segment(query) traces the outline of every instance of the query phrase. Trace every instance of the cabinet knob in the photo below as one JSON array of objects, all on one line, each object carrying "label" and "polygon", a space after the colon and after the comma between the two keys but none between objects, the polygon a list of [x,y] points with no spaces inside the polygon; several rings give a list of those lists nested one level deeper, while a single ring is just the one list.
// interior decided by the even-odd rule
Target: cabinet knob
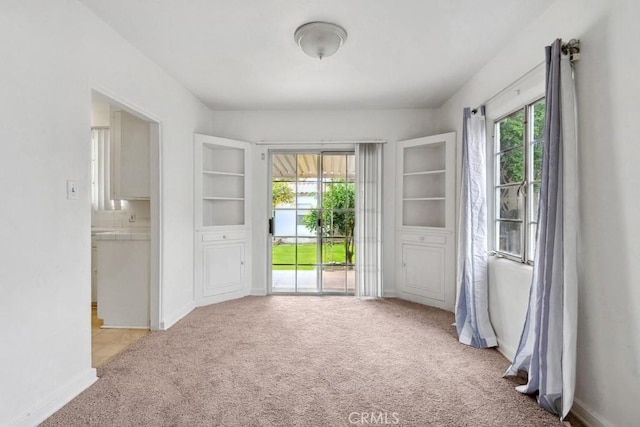
[{"label": "cabinet knob", "polygon": [[420,241],[424,241],[425,239],[425,237],[424,236],[420,236],[419,239]]},{"label": "cabinet knob", "polygon": [[225,235],[223,235],[222,238],[225,239],[228,237]]}]

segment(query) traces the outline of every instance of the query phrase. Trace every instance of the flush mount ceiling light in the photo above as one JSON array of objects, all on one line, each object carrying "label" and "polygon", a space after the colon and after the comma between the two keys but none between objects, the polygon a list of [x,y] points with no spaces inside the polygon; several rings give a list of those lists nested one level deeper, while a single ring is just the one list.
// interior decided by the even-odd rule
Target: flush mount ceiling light
[{"label": "flush mount ceiling light", "polygon": [[339,48],[343,45],[347,38],[347,33],[345,29],[335,24],[326,22],[317,21],[305,24],[299,27],[294,34],[294,39],[304,53],[312,57],[322,59],[330,56],[336,53]]}]

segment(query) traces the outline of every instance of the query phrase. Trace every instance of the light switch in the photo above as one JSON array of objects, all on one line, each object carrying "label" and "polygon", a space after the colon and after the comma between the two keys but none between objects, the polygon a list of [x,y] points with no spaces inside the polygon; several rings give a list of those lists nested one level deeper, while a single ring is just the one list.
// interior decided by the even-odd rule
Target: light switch
[{"label": "light switch", "polygon": [[68,180],[67,183],[67,199],[71,200],[75,200],[79,199],[78,189],[76,181]]}]

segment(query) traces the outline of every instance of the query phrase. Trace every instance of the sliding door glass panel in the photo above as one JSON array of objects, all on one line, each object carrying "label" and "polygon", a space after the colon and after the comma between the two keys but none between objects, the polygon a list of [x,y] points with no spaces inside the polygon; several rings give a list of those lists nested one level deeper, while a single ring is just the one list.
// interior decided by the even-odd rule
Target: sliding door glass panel
[{"label": "sliding door glass panel", "polygon": [[355,221],[355,158],[353,153],[278,153],[271,156],[273,206],[272,211],[273,224],[271,273],[272,277],[271,292],[276,293],[353,293],[355,278],[353,266],[354,251],[353,242],[353,228]]},{"label": "sliding door glass panel", "polygon": [[352,293],[353,289],[349,290],[347,284],[349,276],[355,276],[353,267],[354,255],[355,199],[355,156],[351,153],[331,153],[321,156],[322,170],[321,204],[320,209],[321,226],[319,232],[322,244],[322,252],[321,269],[323,282],[322,287],[324,293]]}]

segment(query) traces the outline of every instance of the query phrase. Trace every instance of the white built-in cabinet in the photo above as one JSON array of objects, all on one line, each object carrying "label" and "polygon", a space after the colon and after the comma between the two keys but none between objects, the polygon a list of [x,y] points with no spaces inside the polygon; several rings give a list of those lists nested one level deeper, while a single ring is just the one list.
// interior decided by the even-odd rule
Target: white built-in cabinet
[{"label": "white built-in cabinet", "polygon": [[396,253],[398,266],[397,271],[398,297],[446,309],[453,309],[455,301],[455,159],[455,132],[402,141],[397,144],[397,198],[396,202],[397,234]]},{"label": "white built-in cabinet", "polygon": [[110,182],[111,196],[112,200],[148,200],[150,196],[150,160],[149,156],[150,144],[150,123],[140,119],[124,111],[115,111],[112,116],[111,137],[111,155],[110,159],[111,169],[111,177]]},{"label": "white built-in cabinet", "polygon": [[195,273],[194,292],[196,305],[205,305],[248,295],[248,278],[250,270],[251,237],[250,228],[250,202],[249,197],[251,143],[199,134],[194,135],[195,240]]}]

